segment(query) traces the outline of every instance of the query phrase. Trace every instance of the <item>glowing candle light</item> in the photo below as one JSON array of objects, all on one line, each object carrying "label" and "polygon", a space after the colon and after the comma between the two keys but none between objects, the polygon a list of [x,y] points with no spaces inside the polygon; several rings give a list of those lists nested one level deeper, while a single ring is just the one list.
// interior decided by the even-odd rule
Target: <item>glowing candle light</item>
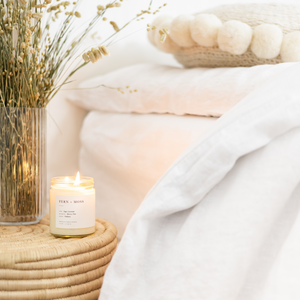
[{"label": "glowing candle light", "polygon": [[94,182],[93,178],[87,177],[80,177],[79,171],[76,176],[66,177],[56,177],[51,179],[50,200],[50,232],[54,235],[60,237],[80,237],[95,233],[95,195]]}]

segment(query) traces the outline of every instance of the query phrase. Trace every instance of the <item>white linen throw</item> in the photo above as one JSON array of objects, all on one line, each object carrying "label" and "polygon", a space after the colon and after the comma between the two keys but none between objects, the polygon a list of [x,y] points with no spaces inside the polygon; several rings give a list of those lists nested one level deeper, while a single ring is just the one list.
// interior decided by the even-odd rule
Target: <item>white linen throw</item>
[{"label": "white linen throw", "polygon": [[100,297],[101,300],[259,300],[295,300],[300,298],[300,184],[300,64],[298,64],[276,76],[245,98],[227,114],[217,121],[212,131],[188,149],[171,167],[150,192],[130,222],[118,249],[106,273]]}]

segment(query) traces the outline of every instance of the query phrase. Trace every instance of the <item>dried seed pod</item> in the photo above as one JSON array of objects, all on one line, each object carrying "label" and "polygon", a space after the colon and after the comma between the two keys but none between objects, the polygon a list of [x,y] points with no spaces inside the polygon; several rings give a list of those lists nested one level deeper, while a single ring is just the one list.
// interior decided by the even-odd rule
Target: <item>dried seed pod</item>
[{"label": "dried seed pod", "polygon": [[89,55],[88,57],[87,53],[84,53],[82,56],[82,57],[85,62],[89,62],[90,60]]},{"label": "dried seed pod", "polygon": [[118,32],[120,30],[117,24],[115,23],[117,22],[111,21],[110,22],[110,23],[113,27],[116,32]]},{"label": "dried seed pod", "polygon": [[66,10],[67,7],[67,5],[68,7],[71,3],[68,1],[64,1],[66,2],[62,2],[61,5],[63,5]]},{"label": "dried seed pod", "polygon": [[33,13],[32,16],[32,18],[36,19],[40,19],[44,16],[43,15],[42,13]]},{"label": "dried seed pod", "polygon": [[92,48],[91,50],[93,53],[97,61],[101,59],[102,59],[102,55],[100,51],[98,49]]},{"label": "dried seed pod", "polygon": [[168,28],[163,28],[162,30],[165,34],[169,34],[170,32]]},{"label": "dried seed pod", "polygon": [[30,29],[26,29],[25,34],[26,36],[30,38],[31,36],[31,30]]},{"label": "dried seed pod", "polygon": [[107,46],[101,46],[97,48],[100,50],[100,51],[102,55],[106,56],[110,56],[110,54],[106,47]]},{"label": "dried seed pod", "polygon": [[97,61],[97,60],[92,51],[88,51],[87,54],[89,58],[92,63],[96,63]]},{"label": "dried seed pod", "polygon": [[164,43],[167,37],[167,34],[163,33],[164,34],[161,34],[160,38],[160,42],[163,43]]}]

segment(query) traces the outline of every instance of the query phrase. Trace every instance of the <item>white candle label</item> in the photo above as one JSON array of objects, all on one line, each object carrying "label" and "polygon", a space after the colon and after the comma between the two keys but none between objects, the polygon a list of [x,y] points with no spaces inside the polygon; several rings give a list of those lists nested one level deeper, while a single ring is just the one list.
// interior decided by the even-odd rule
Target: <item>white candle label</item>
[{"label": "white candle label", "polygon": [[66,196],[60,195],[56,195],[56,228],[68,228],[70,229],[85,228],[91,227],[95,225],[95,195]]}]

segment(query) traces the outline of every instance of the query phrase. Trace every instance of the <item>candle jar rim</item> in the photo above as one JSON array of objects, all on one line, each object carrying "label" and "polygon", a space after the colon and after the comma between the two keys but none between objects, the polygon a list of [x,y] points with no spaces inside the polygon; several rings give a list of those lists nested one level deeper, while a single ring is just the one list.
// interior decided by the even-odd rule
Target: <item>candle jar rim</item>
[{"label": "candle jar rim", "polygon": [[[94,184],[94,180],[92,177],[88,177],[84,176],[80,177],[80,183],[77,185],[75,184],[76,176],[61,176],[57,177],[53,177],[51,180],[51,187],[53,187],[55,185],[57,187],[65,188],[70,187],[83,187],[88,188],[86,187],[93,188]],[[66,178],[68,178],[68,181],[66,181]]]}]

